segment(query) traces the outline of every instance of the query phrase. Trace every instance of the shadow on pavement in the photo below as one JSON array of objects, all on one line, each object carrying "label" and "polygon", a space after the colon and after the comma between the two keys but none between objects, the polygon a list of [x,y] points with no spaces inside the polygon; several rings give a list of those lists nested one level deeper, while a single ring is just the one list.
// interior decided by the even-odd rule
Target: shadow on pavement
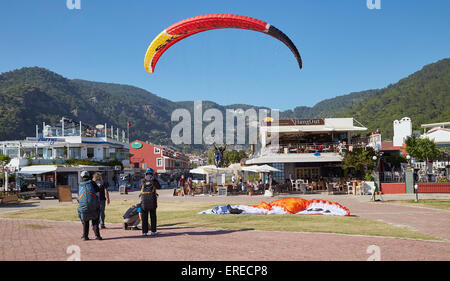
[{"label": "shadow on pavement", "polygon": [[[150,236],[145,237],[141,235],[124,236],[107,238],[103,238],[103,240],[107,241],[108,240],[127,239],[131,239],[138,238],[143,239],[156,238],[154,239],[166,237],[180,236],[193,235],[191,236],[212,235],[223,235],[236,232],[250,231],[255,229],[248,228],[250,229],[228,230],[218,230],[202,231],[198,231],[176,232],[158,232],[156,236]],[[181,228],[176,228],[179,229]]]},{"label": "shadow on pavement", "polygon": [[28,203],[14,203],[0,204],[0,208],[30,208],[39,206],[39,204],[37,203],[31,203],[26,202]]}]

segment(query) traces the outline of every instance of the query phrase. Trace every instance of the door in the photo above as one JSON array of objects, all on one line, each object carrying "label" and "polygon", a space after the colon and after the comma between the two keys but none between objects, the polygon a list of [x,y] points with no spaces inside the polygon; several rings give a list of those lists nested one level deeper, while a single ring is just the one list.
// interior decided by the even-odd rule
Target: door
[{"label": "door", "polygon": [[76,193],[78,192],[78,175],[76,174],[70,174],[72,175],[68,175],[68,185],[70,186],[71,192]]}]

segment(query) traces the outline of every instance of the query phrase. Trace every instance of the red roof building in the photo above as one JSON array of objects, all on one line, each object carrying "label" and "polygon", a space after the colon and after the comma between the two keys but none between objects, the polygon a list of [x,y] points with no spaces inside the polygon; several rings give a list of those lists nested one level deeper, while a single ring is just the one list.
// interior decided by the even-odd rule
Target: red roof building
[{"label": "red roof building", "polygon": [[185,171],[189,169],[189,158],[182,153],[177,151],[172,148],[165,146],[151,144],[138,140],[136,140],[130,143],[130,163],[132,168],[139,168],[144,170],[151,167],[156,173],[172,173],[178,171]]},{"label": "red roof building", "polygon": [[393,151],[397,151],[402,155],[407,155],[406,148],[406,144],[403,144],[403,146],[394,146],[392,141],[385,141],[387,142],[382,142],[380,151],[386,152]]}]

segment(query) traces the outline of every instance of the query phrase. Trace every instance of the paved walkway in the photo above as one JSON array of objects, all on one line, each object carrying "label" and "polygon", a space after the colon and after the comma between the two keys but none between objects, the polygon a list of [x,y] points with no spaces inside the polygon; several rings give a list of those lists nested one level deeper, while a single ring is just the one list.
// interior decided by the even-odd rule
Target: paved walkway
[{"label": "paved walkway", "polygon": [[[311,233],[274,232],[249,230],[237,231],[229,231],[168,225],[159,226],[159,236],[142,238],[139,231],[126,231],[121,229],[121,225],[107,224],[108,229],[102,231],[103,241],[81,241],[81,224],[77,222],[57,222],[37,220],[24,220],[0,219],[0,260],[66,260],[77,253],[71,251],[70,245],[79,250],[80,260],[180,260],[185,261],[208,260],[269,261],[288,260],[366,260],[378,255],[381,260],[450,260],[450,211],[397,205],[386,202],[369,202],[369,197],[352,196],[300,195],[304,198],[321,198],[335,201],[349,208],[353,215],[379,220],[397,225],[401,225],[447,240],[442,242],[348,235]],[[237,203],[251,204],[274,200],[281,197],[245,196],[236,196],[220,197],[216,196],[172,197],[170,191],[160,191],[160,201],[202,201],[232,204]],[[124,195],[113,193],[112,198],[118,200],[137,200],[137,192]]]},{"label": "paved walkway", "polygon": [[378,253],[381,260],[450,260],[450,243],[388,238],[327,234],[256,231],[231,231],[163,225],[159,227],[158,237],[141,237],[139,231],[126,231],[121,229],[120,225],[110,225],[108,229],[101,231],[104,241],[81,241],[81,224],[77,222],[58,222],[31,220],[0,219],[0,260],[66,260],[78,252],[67,251],[78,247],[80,260],[158,260],[162,261],[173,260],[187,261],[214,260],[224,261],[233,260],[241,261],[318,260],[367,260]]}]

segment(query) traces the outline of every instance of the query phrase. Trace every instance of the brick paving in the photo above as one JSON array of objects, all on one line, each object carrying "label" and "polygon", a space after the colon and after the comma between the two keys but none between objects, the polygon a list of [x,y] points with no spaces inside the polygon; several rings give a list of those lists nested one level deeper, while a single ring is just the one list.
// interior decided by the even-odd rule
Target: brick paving
[{"label": "brick paving", "polygon": [[62,261],[67,260],[73,252],[67,253],[68,246],[74,245],[80,247],[80,260],[103,260],[107,261],[122,260],[156,260],[165,261],[176,260],[183,261],[218,260],[222,261],[235,260],[239,261],[318,260],[366,260],[374,253],[367,253],[368,246],[375,245],[379,247],[381,260],[450,260],[450,243],[389,238],[331,234],[258,231],[251,230],[231,231],[185,227],[178,227],[174,225],[160,226],[158,237],[140,237],[140,231],[123,231],[120,225],[109,225],[108,229],[102,231],[103,241],[92,240],[88,241],[81,241],[81,224],[77,222],[58,222],[35,220],[0,219],[0,260],[24,261],[22,260]]},{"label": "brick paving", "polygon": [[[240,261],[343,260],[367,260],[374,252],[367,252],[369,246],[374,245],[380,248],[380,260],[450,260],[450,211],[396,205],[384,202],[368,202],[367,197],[308,195],[300,197],[309,198],[322,198],[336,201],[349,208],[353,215],[380,220],[393,224],[407,226],[420,232],[447,239],[443,242],[380,237],[333,234],[281,232],[248,230],[232,231],[165,225],[159,226],[159,236],[142,238],[139,231],[124,231],[119,224],[107,224],[108,229],[101,231],[104,241],[81,241],[81,222],[62,222],[35,220],[0,219],[0,260],[24,260],[63,261],[68,259],[74,252],[67,252],[69,246],[74,245],[80,248],[80,260],[158,260],[162,261],[175,260],[184,261],[213,260],[225,261],[234,260]],[[251,197],[245,196],[211,197],[207,196],[189,197],[173,197],[163,193],[159,200],[170,201],[204,201],[222,203],[246,203],[250,204],[277,199],[258,196]],[[137,194],[124,195],[127,200],[137,200]],[[125,198],[116,194],[113,199],[120,200]]]}]

